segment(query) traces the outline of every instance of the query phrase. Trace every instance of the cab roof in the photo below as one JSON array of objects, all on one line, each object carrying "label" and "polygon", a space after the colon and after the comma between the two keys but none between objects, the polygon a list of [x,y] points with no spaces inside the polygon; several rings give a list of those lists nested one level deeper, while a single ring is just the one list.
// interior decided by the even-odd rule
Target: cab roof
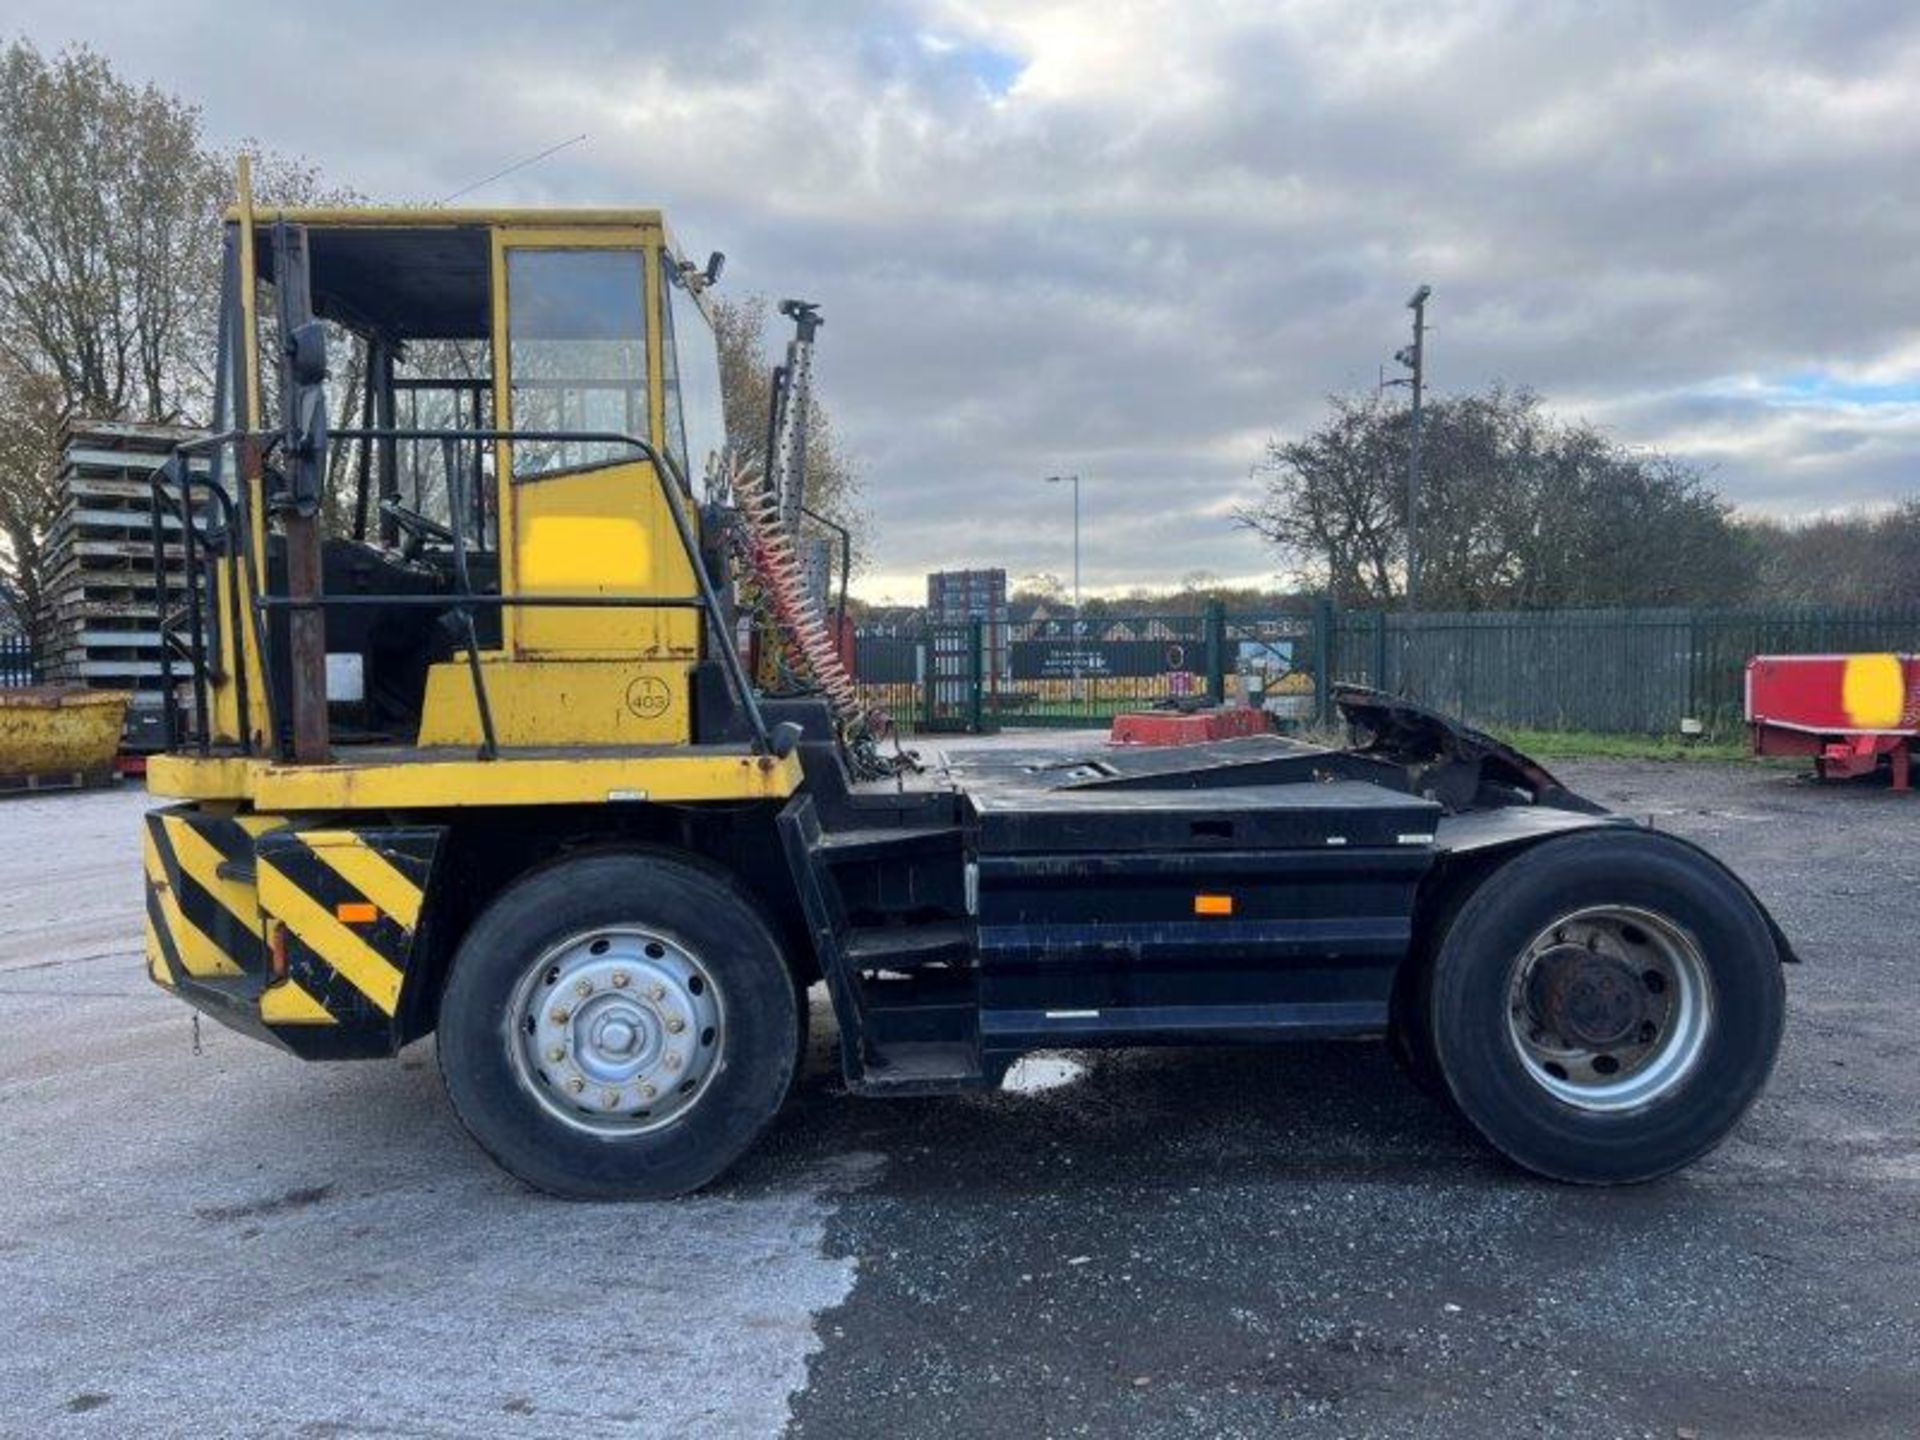
[{"label": "cab roof", "polygon": [[[662,227],[663,215],[659,209],[603,208],[453,208],[419,206],[397,207],[254,207],[255,226],[283,221],[315,227],[420,229],[425,228],[522,226],[540,227]],[[229,207],[225,217],[236,224],[241,218],[239,207]]]},{"label": "cab roof", "polygon": [[[658,209],[585,209],[303,208],[255,208],[254,229],[263,238],[255,254],[260,276],[274,279],[274,254],[263,233],[281,220],[307,230],[312,297],[315,313],[366,332],[380,331],[398,338],[480,338],[490,333],[492,232],[496,228],[655,230],[673,247]],[[229,209],[228,221],[239,224],[241,211]]]}]

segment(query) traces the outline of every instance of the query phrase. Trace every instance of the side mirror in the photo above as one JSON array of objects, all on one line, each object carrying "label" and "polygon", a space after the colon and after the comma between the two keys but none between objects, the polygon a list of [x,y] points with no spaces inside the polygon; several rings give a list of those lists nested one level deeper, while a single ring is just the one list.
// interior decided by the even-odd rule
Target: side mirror
[{"label": "side mirror", "polygon": [[716,250],[710,253],[704,272],[704,284],[710,286],[718,282],[723,271],[726,259],[724,253]]},{"label": "side mirror", "polygon": [[319,320],[310,320],[295,327],[288,336],[286,347],[293,384],[303,387],[321,385],[329,375],[325,327]]},{"label": "side mirror", "polygon": [[308,320],[289,329],[285,343],[290,390],[284,401],[288,424],[288,497],[296,513],[310,515],[317,512],[322,490],[329,426],[325,382],[329,374],[325,327],[319,320]]}]

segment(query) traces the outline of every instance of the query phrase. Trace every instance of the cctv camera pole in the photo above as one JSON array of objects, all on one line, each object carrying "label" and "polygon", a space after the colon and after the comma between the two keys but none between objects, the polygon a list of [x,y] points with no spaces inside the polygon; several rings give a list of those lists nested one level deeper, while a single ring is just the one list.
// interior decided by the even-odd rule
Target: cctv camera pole
[{"label": "cctv camera pole", "polygon": [[1407,555],[1406,608],[1410,616],[1417,609],[1418,548],[1417,539],[1422,458],[1422,411],[1423,407],[1425,307],[1431,293],[1430,286],[1422,284],[1407,303],[1414,313],[1412,346],[1400,356],[1410,369],[1411,409],[1411,433],[1407,493]]},{"label": "cctv camera pole", "polygon": [[1046,484],[1071,484],[1073,495],[1073,627],[1071,654],[1072,675],[1070,695],[1076,702],[1084,698],[1081,680],[1081,636],[1080,493],[1081,477],[1077,474],[1066,476],[1056,475],[1046,477]]}]

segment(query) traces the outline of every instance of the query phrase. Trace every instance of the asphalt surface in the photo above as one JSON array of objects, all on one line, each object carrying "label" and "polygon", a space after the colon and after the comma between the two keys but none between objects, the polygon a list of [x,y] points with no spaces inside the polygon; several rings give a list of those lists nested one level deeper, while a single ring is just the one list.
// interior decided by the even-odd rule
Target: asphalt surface
[{"label": "asphalt surface", "polygon": [[456,1434],[1141,1435],[1910,1436],[1920,1428],[1920,800],[1869,787],[1815,789],[1778,770],[1744,766],[1595,763],[1557,767],[1578,789],[1708,844],[1754,885],[1806,957],[1790,974],[1788,1039],[1772,1086],[1725,1147],[1679,1176],[1634,1190],[1584,1191],[1532,1181],[1493,1158],[1371,1044],[1068,1056],[1028,1067],[1024,1092],[921,1102],[852,1100],[840,1091],[818,1002],[810,1073],[762,1146],[707,1195],[663,1206],[569,1206],[530,1194],[494,1172],[456,1129],[422,1046],[394,1064],[310,1068],[207,1025],[196,1055],[186,1015],[139,976],[136,794],[0,804],[0,1433]]}]

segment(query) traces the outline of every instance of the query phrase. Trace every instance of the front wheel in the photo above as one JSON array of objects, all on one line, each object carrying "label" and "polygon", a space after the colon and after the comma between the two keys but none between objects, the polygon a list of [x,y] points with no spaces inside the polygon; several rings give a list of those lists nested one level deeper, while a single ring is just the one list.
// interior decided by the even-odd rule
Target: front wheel
[{"label": "front wheel", "polygon": [[540,1189],[571,1198],[656,1198],[682,1194],[709,1182],[744,1152],[779,1108],[798,1065],[802,1010],[792,974],[751,899],[722,875],[675,857],[654,853],[606,853],[562,861],[515,883],[480,917],[459,948],[441,1004],[438,1031],[439,1062],[454,1109],[470,1133],[505,1169]]},{"label": "front wheel", "polygon": [[1460,908],[1437,947],[1430,984],[1428,1021],[1435,1059],[1461,1112],[1494,1147],[1525,1168],[1568,1182],[1604,1184],[1644,1181],[1678,1169],[1718,1145],[1759,1093],[1777,1055],[1785,1012],[1780,961],[1765,918],[1740,883],[1706,855],[1669,837],[1623,827],[1565,837],[1522,852],[1489,875]]}]

